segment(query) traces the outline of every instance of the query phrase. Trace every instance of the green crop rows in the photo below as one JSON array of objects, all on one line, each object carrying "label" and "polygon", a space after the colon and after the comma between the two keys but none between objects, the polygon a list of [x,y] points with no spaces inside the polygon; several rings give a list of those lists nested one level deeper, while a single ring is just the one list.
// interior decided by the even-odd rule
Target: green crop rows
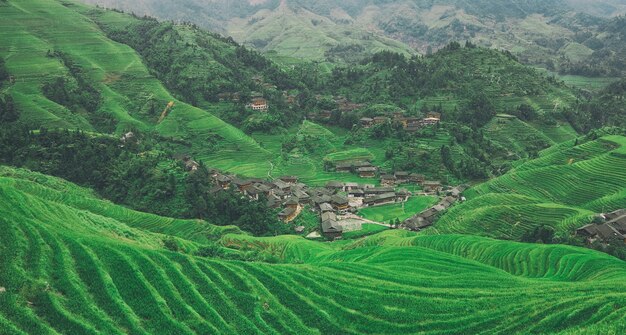
[{"label": "green crop rows", "polygon": [[[174,220],[134,212],[98,200],[88,191],[56,179],[25,171],[4,168],[0,178],[1,241],[0,282],[5,291],[0,294],[0,330],[7,334],[173,333],[178,334],[250,333],[399,334],[485,333],[494,334],[533,333],[621,333],[626,325],[625,264],[619,260],[597,252],[572,247],[531,245],[458,235],[420,236],[404,231],[390,231],[352,242],[331,244],[307,241],[299,237],[256,238],[216,228],[206,223]],[[169,231],[171,225],[177,226],[179,241],[191,251],[201,246],[203,239],[196,238],[194,225],[203,225],[223,245],[234,249],[257,250],[274,254],[281,260],[279,264],[233,261],[216,258],[201,258],[165,250],[161,245],[162,233]]]},{"label": "green crop rows", "polygon": [[541,225],[550,225],[563,234],[590,222],[595,213],[606,212],[626,207],[626,157],[623,153],[626,146],[626,138],[619,136],[608,136],[576,146],[570,141],[549,150],[538,158],[520,165],[507,174],[471,189],[466,192],[469,201],[449,210],[430,233],[444,233],[461,232],[503,238],[518,239],[525,233]]}]

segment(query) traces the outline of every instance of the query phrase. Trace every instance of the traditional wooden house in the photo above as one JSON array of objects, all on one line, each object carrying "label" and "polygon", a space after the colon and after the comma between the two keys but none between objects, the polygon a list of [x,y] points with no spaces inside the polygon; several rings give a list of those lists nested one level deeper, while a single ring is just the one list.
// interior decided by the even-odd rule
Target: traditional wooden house
[{"label": "traditional wooden house", "polygon": [[322,221],[321,224],[321,228],[323,236],[329,239],[340,239],[342,236],[343,230],[341,226],[336,222],[338,221],[327,219],[329,220]]},{"label": "traditional wooden house", "polygon": [[333,207],[336,211],[341,211],[345,210],[349,208],[349,203],[348,199],[344,196],[339,195],[335,195],[331,197],[331,203]]},{"label": "traditional wooden house", "polygon": [[421,122],[414,122],[412,123],[408,123],[406,127],[404,127],[404,130],[409,133],[413,133],[418,131],[423,128],[423,126]]},{"label": "traditional wooden house", "polygon": [[184,162],[186,170],[192,172],[193,172],[197,171],[200,165],[195,160],[191,159],[188,160]]},{"label": "traditional wooden house", "polygon": [[272,190],[272,187],[269,185],[265,183],[255,183],[254,185],[260,193],[267,197],[271,194]]},{"label": "traditional wooden house", "polygon": [[331,200],[331,196],[329,195],[319,195],[311,197],[311,202],[314,206],[318,207],[322,204],[325,203],[329,203]]},{"label": "traditional wooden house", "polygon": [[283,176],[279,178],[279,179],[286,183],[291,184],[297,184],[298,182],[298,177],[296,176]]},{"label": "traditional wooden house", "polygon": [[356,189],[356,188],[348,191],[348,196],[354,198],[361,198],[365,196],[365,192],[361,189]]},{"label": "traditional wooden house", "polygon": [[399,202],[404,202],[408,200],[411,194],[408,190],[404,189],[402,189],[396,192],[396,201]]},{"label": "traditional wooden house", "polygon": [[266,99],[262,98],[257,98],[253,99],[249,107],[256,111],[265,111],[269,109],[269,106]]},{"label": "traditional wooden house", "polygon": [[439,118],[429,117],[427,118],[422,119],[421,123],[426,126],[435,125],[439,123],[440,121],[440,119]]},{"label": "traditional wooden house", "polygon": [[396,120],[398,121],[402,124],[403,128],[405,128],[410,124],[416,123],[420,121],[420,119],[416,117],[402,117]]},{"label": "traditional wooden house", "polygon": [[291,208],[298,209],[300,206],[299,199],[295,197],[290,197],[285,201],[284,206],[287,208]]},{"label": "traditional wooden house", "polygon": [[424,192],[431,193],[435,193],[441,190],[442,186],[440,182],[438,181],[425,181],[422,183],[422,187],[424,191]]},{"label": "traditional wooden house", "polygon": [[371,197],[387,193],[391,193],[395,192],[393,187],[373,187],[371,188],[365,188],[364,191],[366,197]]},{"label": "traditional wooden house", "polygon": [[361,126],[365,128],[368,128],[372,126],[374,121],[372,118],[366,117],[364,117],[359,120]]},{"label": "traditional wooden house", "polygon": [[409,180],[414,183],[421,184],[425,181],[425,176],[421,174],[413,173],[412,172],[409,176]]},{"label": "traditional wooden house", "polygon": [[274,188],[271,193],[273,195],[278,198],[282,200],[287,198],[289,194],[286,192],[282,190],[275,188]]},{"label": "traditional wooden house", "polygon": [[322,213],[329,212],[333,212],[334,210],[331,204],[327,203],[323,203],[319,205],[320,212]]},{"label": "traditional wooden house", "polygon": [[424,218],[419,216],[415,216],[408,219],[403,222],[403,226],[407,229],[413,231],[420,231],[433,225],[433,223],[424,219]]},{"label": "traditional wooden house", "polygon": [[418,214],[418,217],[422,217],[424,220],[432,224],[434,221],[436,217],[439,212],[435,207],[432,207]]},{"label": "traditional wooden house", "polygon": [[257,187],[253,185],[249,185],[243,189],[243,193],[253,200],[259,200],[260,194],[262,194],[262,192],[258,190],[258,188]]},{"label": "traditional wooden house", "polygon": [[371,162],[367,161],[357,161],[352,163],[353,168],[358,169],[358,168],[367,167],[371,167],[373,166]]},{"label": "traditional wooden house", "polygon": [[610,224],[604,223],[605,224],[596,225],[596,232],[597,237],[604,241],[608,242],[620,240],[623,242],[626,241],[626,237],[622,234]]},{"label": "traditional wooden house", "polygon": [[388,193],[386,193],[367,198],[364,199],[363,204],[366,206],[375,206],[387,204],[391,203],[395,203],[396,199],[396,194],[392,192]]},{"label": "traditional wooden house", "polygon": [[402,171],[398,171],[394,173],[394,174],[397,183],[405,183],[409,181],[410,180],[409,175],[410,175],[409,172]]},{"label": "traditional wooden house", "polygon": [[284,192],[289,192],[291,185],[279,179],[273,181],[273,185],[279,190],[283,191]]},{"label": "traditional wooden house", "polygon": [[327,110],[323,110],[325,111],[320,111],[317,116],[318,119],[323,120],[329,120],[331,118],[332,114],[332,112]]},{"label": "traditional wooden house", "polygon": [[209,190],[209,194],[215,195],[216,194],[224,191],[224,188],[218,185],[216,185]]},{"label": "traditional wooden house", "polygon": [[361,167],[357,169],[357,171],[360,177],[363,178],[374,178],[376,177],[377,169],[376,167],[371,166],[369,167]]},{"label": "traditional wooden house", "polygon": [[607,220],[611,220],[615,219],[619,217],[626,216],[626,209],[621,209],[608,213],[603,214],[604,218]]},{"label": "traditional wooden house", "polygon": [[336,181],[329,181],[325,186],[327,189],[335,191],[343,191],[344,189],[344,185],[342,182]]},{"label": "traditional wooden house", "polygon": [[243,193],[245,189],[246,188],[251,185],[252,185],[252,181],[251,180],[236,178],[235,177],[232,181],[232,185],[234,185],[237,189],[238,191]]},{"label": "traditional wooden house", "polygon": [[380,178],[380,182],[382,186],[394,186],[396,183],[396,178],[394,175],[388,174],[382,174]]},{"label": "traditional wooden house", "polygon": [[225,189],[229,187],[231,187],[230,186],[232,179],[231,177],[225,175],[220,174],[219,176],[218,174],[215,178],[216,181],[219,186]]},{"label": "traditional wooden house", "polygon": [[626,234],[626,212],[621,216],[611,216],[614,218],[606,223],[612,226],[618,231],[622,234]]},{"label": "traditional wooden house", "polygon": [[439,203],[446,208],[448,208],[452,206],[457,200],[457,198],[451,196],[447,196]]},{"label": "traditional wooden house", "polygon": [[344,187],[345,191],[349,191],[348,192],[354,189],[358,189],[361,188],[359,184],[357,183],[351,182],[347,182],[344,185]]},{"label": "traditional wooden house", "polygon": [[337,172],[348,173],[352,171],[353,165],[352,163],[348,162],[339,162],[335,164],[335,171]]},{"label": "traditional wooden house", "polygon": [[390,119],[389,117],[381,116],[377,116],[373,118],[373,124],[376,125],[382,124],[386,123],[390,121]]},{"label": "traditional wooden house", "polygon": [[267,206],[270,208],[279,208],[282,203],[282,199],[272,194],[270,194],[267,198]]},{"label": "traditional wooden house", "polygon": [[296,209],[289,207],[288,207],[284,209],[278,214],[280,220],[286,223],[291,221],[295,219],[297,217],[297,213],[298,213]]},{"label": "traditional wooden house", "polygon": [[307,193],[302,189],[298,188],[292,191],[293,195],[297,197],[300,201],[300,203],[304,204],[308,204],[310,202],[311,198],[308,193]]}]

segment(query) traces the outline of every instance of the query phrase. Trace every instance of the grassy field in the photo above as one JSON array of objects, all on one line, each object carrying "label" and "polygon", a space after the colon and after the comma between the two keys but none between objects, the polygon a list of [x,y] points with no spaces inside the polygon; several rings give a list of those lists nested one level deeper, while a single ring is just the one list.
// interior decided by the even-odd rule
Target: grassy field
[{"label": "grassy field", "polygon": [[359,215],[367,219],[383,223],[387,223],[391,220],[397,219],[402,221],[422,211],[435,204],[439,200],[435,197],[425,196],[417,196],[409,198],[406,203],[397,203],[380,206],[377,206],[364,208],[359,211]]},{"label": "grassy field", "polygon": [[466,191],[468,201],[453,208],[441,218],[429,233],[464,233],[511,239],[518,239],[525,233],[541,225],[551,225],[561,234],[567,234],[573,230],[591,221],[595,213],[606,212],[626,207],[626,157],[623,153],[626,146],[626,138],[619,136],[608,136],[576,146],[569,142],[547,151],[538,158],[519,165],[509,173]]},{"label": "grassy field", "polygon": [[[406,231],[390,230],[361,239],[336,243],[313,242],[294,236],[259,238],[243,235],[230,228],[218,228],[204,222],[180,221],[134,212],[99,200],[89,191],[54,178],[21,170],[2,168],[0,172],[0,285],[0,334],[232,334],[255,333],[342,334],[518,334],[541,333],[583,334],[622,334],[626,329],[626,276],[626,263],[599,252],[567,246],[525,244],[461,235],[422,236]],[[195,257],[191,253],[206,244],[206,234],[193,234],[201,226],[229,254],[253,253],[272,255],[275,262],[229,260],[223,257]],[[179,252],[170,251],[163,246],[164,232],[175,225],[177,233],[170,233],[182,248]]]}]

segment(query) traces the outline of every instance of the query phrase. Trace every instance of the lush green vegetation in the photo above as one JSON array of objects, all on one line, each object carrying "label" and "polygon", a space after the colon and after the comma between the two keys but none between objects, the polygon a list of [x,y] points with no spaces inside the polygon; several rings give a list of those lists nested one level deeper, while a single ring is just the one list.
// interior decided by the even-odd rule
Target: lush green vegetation
[{"label": "lush green vegetation", "polygon": [[538,158],[519,165],[506,174],[466,191],[468,201],[452,208],[440,219],[430,233],[447,233],[458,232],[509,239],[519,239],[541,226],[550,226],[556,231],[557,241],[567,241],[573,230],[591,221],[595,214],[614,210],[626,207],[626,194],[624,187],[626,180],[626,157],[623,153],[626,146],[626,137],[611,135],[577,144],[570,142],[551,150],[547,151]]},{"label": "lush green vegetation", "polygon": [[622,261],[597,252],[573,247],[532,245],[455,235],[419,237],[409,232],[389,231],[350,243],[332,244],[307,241],[296,237],[256,238],[233,233],[235,228],[221,229],[200,221],[179,221],[135,212],[96,199],[88,191],[57,179],[24,171],[3,168],[0,177],[1,240],[0,277],[0,329],[6,334],[99,333],[293,333],[437,333],[466,332],[512,333],[619,334],[625,330],[623,289],[626,267]]},{"label": "lush green vegetation", "polygon": [[257,235],[288,233],[286,226],[277,220],[275,211],[267,207],[266,201],[252,201],[231,191],[212,194],[207,191],[214,187],[203,164],[195,173],[188,172],[181,160],[174,160],[166,153],[167,147],[161,147],[157,141],[138,132],[123,142],[116,137],[90,134],[79,131],[56,131],[43,128],[37,131],[30,131],[24,126],[0,126],[0,163],[27,168],[44,173],[55,175],[92,188],[105,198],[138,210],[181,218],[206,218],[219,225],[236,225],[242,229]]},{"label": "lush green vegetation", "polygon": [[360,215],[367,219],[383,223],[387,223],[391,221],[395,222],[396,219],[402,221],[422,211],[435,204],[437,201],[437,197],[421,196],[414,196],[404,203],[398,203],[364,208],[359,211],[359,215]]},{"label": "lush green vegetation", "polygon": [[612,83],[600,91],[597,95],[583,101],[576,106],[571,108],[566,112],[566,116],[573,126],[585,132],[606,126],[626,127],[626,110],[623,103],[623,96],[626,91],[626,83],[623,79]]},{"label": "lush green vegetation", "polygon": [[[151,132],[163,137],[163,141],[169,141],[178,145],[177,151],[202,157],[207,160],[211,158],[213,166],[232,169],[244,173],[252,169],[262,168],[268,154],[255,141],[238,129],[224,122],[210,113],[218,109],[220,105],[213,105],[200,109],[174,98],[146,67],[141,57],[130,47],[113,41],[107,37],[93,21],[82,14],[97,10],[80,5],[44,0],[39,0],[26,3],[7,2],[2,7],[3,20],[0,32],[0,39],[5,47],[0,52],[6,69],[13,78],[13,82],[8,86],[4,81],[3,94],[11,97],[15,106],[20,113],[20,122],[27,124],[34,129],[44,126],[48,128],[64,128],[121,133],[136,128],[144,132]],[[106,16],[111,20],[117,19],[126,25],[131,17],[109,12]],[[161,123],[156,123],[170,100],[175,103]],[[218,144],[209,145],[212,141]]]},{"label": "lush green vegetation", "polygon": [[344,233],[342,238],[347,239],[354,239],[372,235],[376,234],[389,229],[388,227],[380,225],[364,223],[361,230],[352,231]]}]

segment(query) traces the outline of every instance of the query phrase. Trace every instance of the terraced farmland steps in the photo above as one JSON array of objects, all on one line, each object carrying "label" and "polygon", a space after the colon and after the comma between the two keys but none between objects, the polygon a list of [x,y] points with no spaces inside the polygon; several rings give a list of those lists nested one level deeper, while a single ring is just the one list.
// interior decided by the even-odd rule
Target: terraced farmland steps
[{"label": "terraced farmland steps", "polygon": [[437,223],[434,230],[425,232],[429,234],[442,233],[455,233],[474,234],[498,238],[517,239],[541,225],[548,225],[554,227],[558,234],[566,234],[590,222],[597,213],[604,213],[626,207],[626,139],[622,136],[607,136],[596,140],[587,142],[576,146],[571,142],[549,149],[538,158],[519,165],[507,174],[470,189],[464,193],[468,201],[449,210]]},{"label": "terraced farmland steps", "polygon": [[222,235],[219,244],[233,248],[254,249],[275,254],[282,262],[278,264],[195,257],[185,253],[167,251],[162,245],[163,234],[173,223],[185,229],[178,235],[190,251],[202,246],[203,240],[189,227],[200,222],[180,222],[123,209],[98,199],[88,191],[57,179],[26,171],[3,168],[0,172],[0,284],[6,290],[0,293],[0,334],[209,334],[276,333],[323,334],[443,334],[588,333],[619,334],[626,328],[626,263],[601,253],[573,247],[524,244],[460,235],[421,236],[405,231],[389,231],[347,244],[317,243],[293,236],[257,238],[239,233]]}]

